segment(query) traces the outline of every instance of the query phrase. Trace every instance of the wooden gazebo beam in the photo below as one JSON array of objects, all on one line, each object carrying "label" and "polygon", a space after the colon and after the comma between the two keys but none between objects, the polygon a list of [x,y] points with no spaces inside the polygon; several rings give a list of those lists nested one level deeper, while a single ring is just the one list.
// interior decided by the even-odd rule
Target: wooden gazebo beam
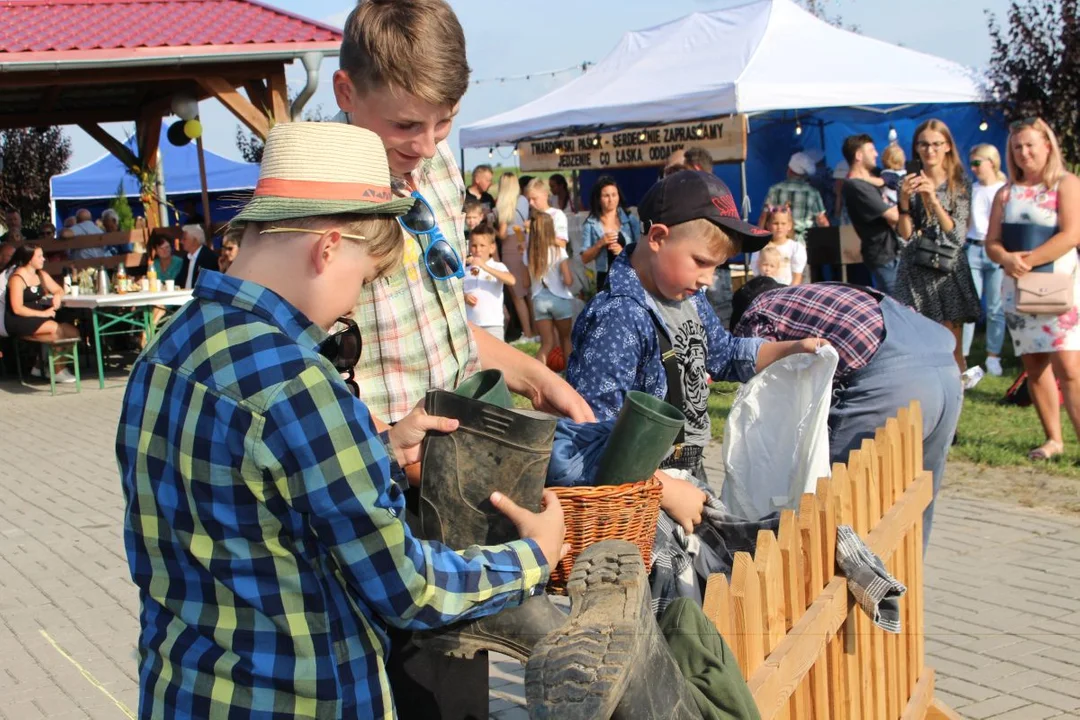
[{"label": "wooden gazebo beam", "polygon": [[270,124],[265,114],[257,108],[246,98],[227,80],[221,77],[198,77],[197,81],[205,90],[211,94],[237,117],[246,126],[261,139],[265,140],[269,132]]},{"label": "wooden gazebo beam", "polygon": [[78,126],[94,139],[129,169],[138,165],[138,158],[122,143],[97,124],[89,122],[81,122]]}]

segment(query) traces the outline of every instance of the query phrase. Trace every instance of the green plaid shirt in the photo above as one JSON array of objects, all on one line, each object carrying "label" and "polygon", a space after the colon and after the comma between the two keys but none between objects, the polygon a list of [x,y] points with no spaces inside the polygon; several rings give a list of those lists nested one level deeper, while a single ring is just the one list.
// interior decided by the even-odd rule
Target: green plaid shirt
[{"label": "green plaid shirt", "polygon": [[[477,345],[467,322],[462,279],[434,281],[424,267],[423,256],[427,243],[403,231],[405,247],[402,267],[391,275],[365,288],[353,313],[364,340],[362,357],[356,368],[356,378],[361,390],[361,396],[373,414],[385,421],[394,422],[404,417],[429,389],[452,389],[480,369]],[[449,144],[445,141],[438,144],[435,157],[422,162],[409,179],[432,207],[442,233],[464,259],[467,253],[464,237],[464,184]],[[395,192],[403,197],[409,194],[403,184],[395,182]],[[335,121],[346,122],[345,114],[340,112]]]},{"label": "green plaid shirt", "polygon": [[805,244],[805,237],[807,230],[814,226],[816,217],[825,212],[824,202],[819,191],[806,181],[794,179],[788,179],[774,185],[769,189],[765,203],[766,207],[771,206],[782,206],[790,202],[795,232],[797,240]]},{"label": "green plaid shirt", "polygon": [[135,362],[125,393],[116,446],[126,503],[124,536],[131,575],[140,592],[142,630],[139,638],[140,718],[321,718],[393,718],[394,710],[385,665],[388,625],[419,631],[489,614],[521,602],[547,580],[548,567],[534,540],[455,552],[440,544],[416,540],[402,520],[405,494],[391,478],[392,463],[363,403],[355,399],[317,346],[327,335],[281,297],[260,286],[206,270],[200,276],[191,301]]}]

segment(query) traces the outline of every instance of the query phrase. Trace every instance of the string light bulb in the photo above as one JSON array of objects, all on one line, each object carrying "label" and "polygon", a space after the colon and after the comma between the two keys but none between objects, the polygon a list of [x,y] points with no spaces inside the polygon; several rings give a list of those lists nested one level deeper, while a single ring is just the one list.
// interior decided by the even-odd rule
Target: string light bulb
[{"label": "string light bulb", "polygon": [[493,158],[493,148],[489,148],[489,159]]},{"label": "string light bulb", "polygon": [[555,150],[555,154],[560,156],[562,151],[560,147],[556,147]]},{"label": "string light bulb", "polygon": [[800,121],[799,123],[797,120],[795,130],[795,135],[800,137],[803,131]]},{"label": "string light bulb", "polygon": [[598,134],[595,138],[594,136],[592,143],[594,147],[598,147],[601,143],[601,139],[599,135]]},{"label": "string light bulb", "polygon": [[513,150],[513,154],[514,156],[518,156],[519,155],[519,151],[517,146],[515,146]]},{"label": "string light bulb", "polygon": [[647,135],[645,131],[642,131],[639,135],[639,139],[640,141],[644,141],[647,139]]},{"label": "string light bulb", "polygon": [[698,126],[695,131],[695,132],[698,137],[702,137],[704,134],[704,127],[702,126]]},{"label": "string light bulb", "polygon": [[985,132],[987,131],[989,127],[988,123],[984,120],[979,124],[978,128],[981,132]]}]

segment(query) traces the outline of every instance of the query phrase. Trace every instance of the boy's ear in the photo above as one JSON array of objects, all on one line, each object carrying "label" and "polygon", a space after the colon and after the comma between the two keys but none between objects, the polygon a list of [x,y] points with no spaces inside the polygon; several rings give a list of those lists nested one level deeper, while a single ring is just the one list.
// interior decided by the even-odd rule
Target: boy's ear
[{"label": "boy's ear", "polygon": [[340,249],[343,240],[338,230],[326,230],[312,245],[310,250],[312,263],[318,274],[325,272],[327,267],[333,260]]},{"label": "boy's ear", "polygon": [[340,109],[347,113],[354,112],[357,96],[357,91],[355,86],[347,71],[339,69],[335,71],[332,77],[332,85],[336,101]]},{"label": "boy's ear", "polygon": [[658,251],[662,243],[671,238],[671,232],[669,226],[654,223],[650,226],[647,237],[650,248],[653,252]]}]

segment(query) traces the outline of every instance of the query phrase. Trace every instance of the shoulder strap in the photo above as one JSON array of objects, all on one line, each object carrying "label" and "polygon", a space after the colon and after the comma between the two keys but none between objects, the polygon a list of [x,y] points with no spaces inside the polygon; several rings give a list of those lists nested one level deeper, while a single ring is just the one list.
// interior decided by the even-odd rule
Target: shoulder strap
[{"label": "shoulder strap", "polygon": [[[681,411],[683,411],[684,401],[681,372],[679,367],[677,354],[672,345],[665,329],[654,312],[648,311],[654,324],[667,384],[667,390],[664,400]],[[685,437],[685,427],[679,429],[679,432],[673,444],[677,446],[683,444]]]}]

